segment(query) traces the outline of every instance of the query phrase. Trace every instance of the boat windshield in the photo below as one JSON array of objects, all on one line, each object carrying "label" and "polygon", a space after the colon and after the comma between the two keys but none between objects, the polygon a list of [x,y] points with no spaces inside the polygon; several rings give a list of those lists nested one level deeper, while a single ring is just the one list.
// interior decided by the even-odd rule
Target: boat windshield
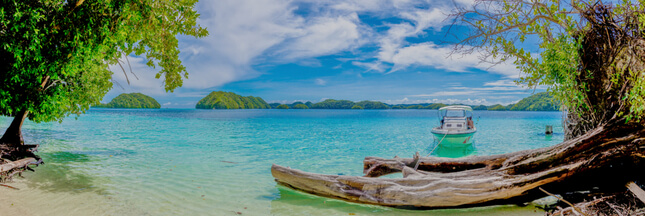
[{"label": "boat windshield", "polygon": [[464,110],[447,110],[444,116],[447,117],[465,117],[466,115],[466,111]]}]

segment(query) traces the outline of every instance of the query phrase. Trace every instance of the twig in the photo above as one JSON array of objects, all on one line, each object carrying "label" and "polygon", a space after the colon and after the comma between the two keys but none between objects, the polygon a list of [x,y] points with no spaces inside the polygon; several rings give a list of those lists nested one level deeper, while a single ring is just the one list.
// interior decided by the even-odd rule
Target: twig
[{"label": "twig", "polygon": [[580,210],[580,209],[576,207],[571,203],[565,200],[564,199],[554,195],[548,192],[540,187],[538,187],[538,189],[550,196],[552,196],[565,203],[571,206],[574,210],[575,211],[583,215],[588,216],[590,215],[586,214]]},{"label": "twig", "polygon": [[15,188],[15,187],[3,184],[0,184],[0,186],[3,186],[11,189],[18,190],[19,190],[19,188]]}]

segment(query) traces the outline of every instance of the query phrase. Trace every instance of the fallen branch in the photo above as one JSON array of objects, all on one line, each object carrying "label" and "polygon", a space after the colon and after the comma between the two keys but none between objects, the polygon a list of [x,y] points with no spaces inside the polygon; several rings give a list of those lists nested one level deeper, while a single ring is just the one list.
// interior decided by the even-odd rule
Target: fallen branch
[{"label": "fallen branch", "polygon": [[642,202],[645,203],[645,191],[632,181],[627,184],[627,188]]},{"label": "fallen branch", "polygon": [[0,173],[5,172],[18,168],[23,168],[29,165],[34,165],[38,164],[38,160],[37,160],[34,158],[24,158],[19,160],[7,163],[0,165]]}]

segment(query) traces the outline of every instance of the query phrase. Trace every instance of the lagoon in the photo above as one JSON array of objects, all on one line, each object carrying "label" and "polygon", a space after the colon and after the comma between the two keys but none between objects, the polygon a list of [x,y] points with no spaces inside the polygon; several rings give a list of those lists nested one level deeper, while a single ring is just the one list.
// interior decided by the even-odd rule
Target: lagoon
[{"label": "lagoon", "polygon": [[[36,173],[24,173],[26,178],[16,180],[20,191],[1,188],[2,192],[50,205],[27,206],[37,215],[40,210],[53,214],[154,215],[348,215],[352,213],[358,215],[544,215],[540,210],[530,205],[526,207],[504,206],[450,210],[407,210],[351,203],[309,195],[276,185],[269,170],[273,163],[310,172],[344,175],[362,175],[362,161],[366,156],[391,157],[411,157],[417,150],[423,156],[428,155],[454,157],[468,155],[491,155],[550,146],[562,142],[561,112],[478,111],[474,111],[474,120],[478,129],[473,148],[458,150],[435,148],[434,138],[430,131],[438,122],[437,110],[216,110],[170,109],[149,110],[137,109],[92,109],[76,119],[70,116],[61,123],[26,123],[23,127],[25,142],[41,144],[38,154],[45,160],[46,165],[36,168]],[[0,117],[0,131],[10,123],[10,118]],[[545,125],[553,125],[554,135],[544,136]],[[98,210],[86,210],[88,205],[97,206]],[[63,206],[53,210],[50,206]]]}]

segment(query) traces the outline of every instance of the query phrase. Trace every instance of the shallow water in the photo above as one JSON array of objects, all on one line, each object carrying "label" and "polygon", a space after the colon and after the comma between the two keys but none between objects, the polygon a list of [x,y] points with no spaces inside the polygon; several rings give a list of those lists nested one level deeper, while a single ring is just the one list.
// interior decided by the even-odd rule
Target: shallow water
[{"label": "shallow water", "polygon": [[[418,150],[424,157],[435,148],[433,135],[428,132],[438,124],[437,111],[427,110],[210,110],[176,109],[142,110],[93,109],[76,119],[72,116],[61,123],[25,123],[23,129],[26,143],[40,143],[39,153],[47,163],[34,173],[27,174],[26,188],[39,191],[38,196],[74,196],[85,193],[97,194],[98,199],[86,201],[115,210],[103,214],[160,215],[296,215],[366,215],[493,215],[544,214],[532,206],[525,207],[505,206],[449,210],[406,210],[352,203],[309,195],[276,185],[269,170],[273,163],[311,172],[344,175],[362,175],[362,159],[367,156],[390,158],[395,156],[410,157]],[[466,149],[435,149],[431,154],[435,156],[456,157],[466,155],[489,155],[550,146],[562,141],[561,113],[557,112],[501,112],[475,111],[474,119],[478,129],[473,147]],[[556,133],[551,136],[543,135],[545,125],[553,125]],[[1,117],[0,127],[6,127],[12,119]],[[70,201],[69,208],[81,205],[75,201]]]}]

